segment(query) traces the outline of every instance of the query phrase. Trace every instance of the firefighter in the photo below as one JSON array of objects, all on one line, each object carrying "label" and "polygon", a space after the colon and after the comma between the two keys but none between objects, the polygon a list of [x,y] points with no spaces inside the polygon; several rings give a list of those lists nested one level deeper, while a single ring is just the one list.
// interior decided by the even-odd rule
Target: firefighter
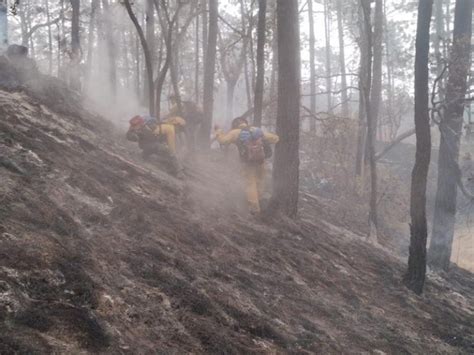
[{"label": "firefighter", "polygon": [[239,117],[232,121],[232,128],[228,133],[224,133],[217,125],[214,127],[216,140],[222,145],[235,144],[239,152],[241,164],[241,174],[245,183],[246,196],[249,208],[250,214],[257,214],[261,212],[260,200],[263,194],[264,189],[265,169],[265,160],[271,157],[272,152],[270,144],[275,144],[279,141],[279,137],[275,134],[264,132],[259,128],[250,126],[245,118]]}]

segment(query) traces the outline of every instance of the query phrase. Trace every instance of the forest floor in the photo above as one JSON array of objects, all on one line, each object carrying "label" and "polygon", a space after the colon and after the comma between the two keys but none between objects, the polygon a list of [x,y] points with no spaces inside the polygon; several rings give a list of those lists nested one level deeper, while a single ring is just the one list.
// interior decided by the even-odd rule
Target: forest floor
[{"label": "forest floor", "polygon": [[303,194],[301,218],[296,221],[284,220],[262,221],[250,218],[241,207],[242,195],[235,169],[217,153],[210,158],[200,158],[186,164],[186,179],[176,180],[149,163],[142,162],[135,147],[124,141],[123,135],[101,118],[86,111],[55,82],[40,91],[0,91],[0,296],[0,353],[65,353],[158,353],[167,354],[204,353],[431,354],[474,354],[474,276],[456,268],[446,274],[429,274],[425,294],[417,297],[400,283],[406,261],[339,224],[337,217],[328,212],[323,199]]}]

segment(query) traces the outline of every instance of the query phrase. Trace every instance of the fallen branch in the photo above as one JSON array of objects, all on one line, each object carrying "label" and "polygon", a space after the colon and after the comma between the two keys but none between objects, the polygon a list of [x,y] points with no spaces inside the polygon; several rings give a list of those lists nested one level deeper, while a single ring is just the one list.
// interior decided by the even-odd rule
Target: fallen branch
[{"label": "fallen branch", "polygon": [[391,150],[398,144],[407,138],[415,134],[415,129],[413,128],[403,133],[398,136],[388,145],[381,151],[375,155],[375,159],[376,161],[383,157],[385,155]]}]

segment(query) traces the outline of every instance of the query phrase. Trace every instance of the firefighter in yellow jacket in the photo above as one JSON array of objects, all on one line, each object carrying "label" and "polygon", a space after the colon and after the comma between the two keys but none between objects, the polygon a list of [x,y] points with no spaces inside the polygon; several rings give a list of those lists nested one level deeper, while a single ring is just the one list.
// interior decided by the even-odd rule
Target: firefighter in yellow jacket
[{"label": "firefighter in yellow jacket", "polygon": [[178,175],[181,170],[180,165],[176,156],[176,133],[184,127],[186,123],[181,117],[170,117],[164,122],[158,122],[156,118],[144,116],[135,116],[129,121],[130,125],[126,135],[128,140],[137,142],[142,152],[142,156],[147,161],[152,155],[156,155],[157,158],[171,174]]},{"label": "firefighter in yellow jacket", "polygon": [[218,126],[215,126],[215,136],[217,141],[222,145],[235,144],[238,148],[242,164],[242,173],[245,183],[246,197],[249,205],[249,209],[252,214],[260,213],[260,199],[263,195],[265,172],[265,159],[271,157],[271,149],[270,144],[275,144],[279,141],[279,137],[275,134],[263,132],[260,128],[250,126],[245,118],[240,117],[233,120],[232,124],[232,128],[228,133],[224,133]]}]

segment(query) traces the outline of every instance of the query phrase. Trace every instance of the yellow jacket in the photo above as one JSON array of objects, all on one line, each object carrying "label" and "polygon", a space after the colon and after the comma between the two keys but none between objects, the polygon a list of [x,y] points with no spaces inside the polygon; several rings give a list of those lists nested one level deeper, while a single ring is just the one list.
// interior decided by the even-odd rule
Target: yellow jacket
[{"label": "yellow jacket", "polygon": [[164,123],[158,124],[156,128],[153,133],[158,136],[161,135],[165,136],[168,147],[172,153],[176,154],[176,126],[181,127],[185,126],[186,122],[182,117],[174,116],[167,119]]},{"label": "yellow jacket", "polygon": [[159,124],[153,132],[154,134],[158,136],[163,135],[166,139],[166,140],[168,147],[172,153],[176,154],[176,144],[175,133],[175,129],[174,125],[170,124],[162,123],[164,124]]},{"label": "yellow jacket", "polygon": [[[240,134],[242,129],[247,125],[243,124],[238,127],[240,128],[233,129],[227,133],[225,133],[221,130],[216,130],[216,140],[221,144],[226,145],[231,144],[235,144],[238,142]],[[264,140],[270,144],[274,144],[278,143],[279,139],[278,135],[272,133],[264,132]]]}]

